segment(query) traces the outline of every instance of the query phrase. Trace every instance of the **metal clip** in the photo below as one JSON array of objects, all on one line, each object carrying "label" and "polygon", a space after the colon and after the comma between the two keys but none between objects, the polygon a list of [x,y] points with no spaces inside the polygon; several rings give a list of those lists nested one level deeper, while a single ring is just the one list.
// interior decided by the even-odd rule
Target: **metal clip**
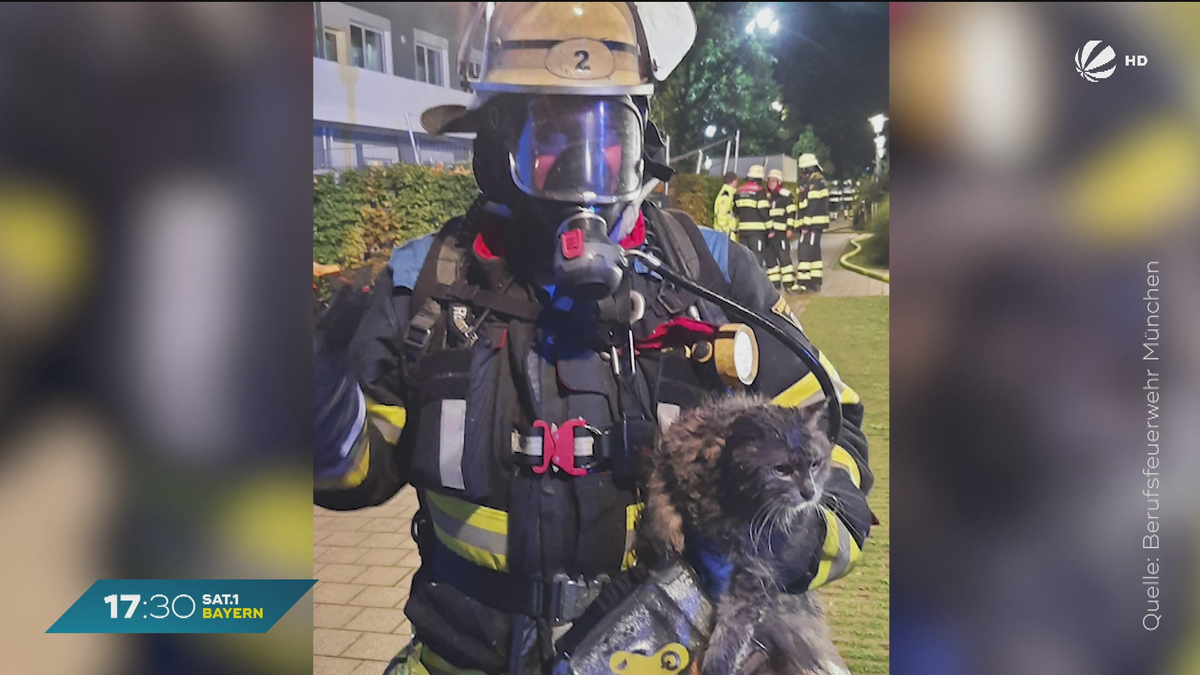
[{"label": "metal clip", "polygon": [[579,579],[573,579],[564,573],[559,572],[552,577],[550,605],[546,619],[557,626],[576,620],[598,596],[603,586],[609,580],[605,574],[590,581]]}]

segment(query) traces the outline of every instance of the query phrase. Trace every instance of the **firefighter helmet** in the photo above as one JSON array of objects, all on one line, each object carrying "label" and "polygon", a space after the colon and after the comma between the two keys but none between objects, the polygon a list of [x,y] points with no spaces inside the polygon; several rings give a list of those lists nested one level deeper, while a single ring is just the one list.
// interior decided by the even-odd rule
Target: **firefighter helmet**
[{"label": "firefighter helmet", "polygon": [[751,179],[762,179],[764,176],[764,171],[763,166],[759,165],[753,165],[748,169],[747,177]]},{"label": "firefighter helmet", "polygon": [[776,179],[782,182],[783,178],[782,171],[777,169],[773,170],[769,170],[771,171],[767,174],[769,179]]},{"label": "firefighter helmet", "polygon": [[[486,22],[483,65],[479,81],[472,83],[477,94],[468,108],[460,105],[437,106],[422,113],[421,124],[429,133],[476,132],[476,112],[492,95],[509,93],[591,96],[650,96],[655,78],[661,82],[685,56],[696,35],[696,23],[687,2],[662,3],[586,2],[578,3],[508,2],[495,4],[495,10]],[[461,44],[468,46],[486,4],[482,2]]]},{"label": "firefighter helmet", "polygon": [[818,169],[821,168],[815,155],[811,153],[804,153],[797,159],[799,169],[813,168],[814,167]]}]

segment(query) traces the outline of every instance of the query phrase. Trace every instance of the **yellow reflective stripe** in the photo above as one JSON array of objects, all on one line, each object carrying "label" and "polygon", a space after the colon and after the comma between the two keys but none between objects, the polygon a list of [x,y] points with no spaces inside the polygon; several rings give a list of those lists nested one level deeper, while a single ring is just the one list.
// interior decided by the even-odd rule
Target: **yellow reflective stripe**
[{"label": "yellow reflective stripe", "polygon": [[861,473],[857,463],[846,449],[839,445],[835,445],[832,452],[832,462],[836,465],[844,469],[848,472],[853,483],[857,487],[861,487]]},{"label": "yellow reflective stripe", "polygon": [[763,199],[757,202],[757,208],[762,209],[771,207],[769,200]]},{"label": "yellow reflective stripe", "polygon": [[842,405],[854,405],[860,402],[860,397],[855,391],[841,380],[840,375],[837,370],[824,353],[819,353],[818,358],[819,362],[824,366],[834,382],[839,394]]},{"label": "yellow reflective stripe", "polygon": [[819,564],[817,573],[810,584],[809,589],[814,589],[829,582],[834,560],[839,550],[839,527],[836,515],[824,506],[819,506],[826,523],[826,532],[822,552],[822,558]]},{"label": "yellow reflective stripe", "polygon": [[645,505],[640,503],[627,506],[627,526],[626,535],[625,552],[622,563],[622,570],[626,570],[632,568],[636,563],[636,554],[634,548],[636,541],[636,527]]},{"label": "yellow reflective stripe", "polygon": [[738,199],[734,202],[735,206],[753,208],[757,208],[758,200],[751,198],[741,198],[743,199]]},{"label": "yellow reflective stripe", "polygon": [[761,222],[747,221],[741,221],[738,227],[739,231],[746,230],[752,231],[765,229],[765,225]]},{"label": "yellow reflective stripe", "polygon": [[435,653],[428,646],[421,644],[419,656],[414,659],[413,675],[422,675],[422,670],[429,675],[487,675],[483,671],[468,669],[459,669]]},{"label": "yellow reflective stripe", "polygon": [[[425,491],[431,511],[431,518],[436,536],[443,544],[462,557],[482,567],[507,572],[507,543],[508,525],[506,512],[481,506],[429,491]],[[452,523],[457,529],[453,532],[447,531],[446,526]],[[487,542],[492,542],[490,548],[483,546]]]},{"label": "yellow reflective stripe", "polygon": [[817,216],[812,216],[810,222],[813,225],[825,225],[829,224],[830,220],[829,215],[821,215]]},{"label": "yellow reflective stripe", "polygon": [[785,213],[785,209],[781,208],[771,208],[769,213],[772,217],[777,216],[783,216]]},{"label": "yellow reflective stripe", "polygon": [[322,481],[315,482],[314,488],[321,490],[342,490],[355,488],[362,484],[368,473],[370,458],[369,460],[370,451],[368,437],[364,430],[360,438],[361,453],[359,460],[349,472],[336,480]]},{"label": "yellow reflective stripe", "polygon": [[855,567],[861,556],[861,550],[848,529],[833,512],[822,506],[822,512],[825,517],[827,526],[826,536],[822,552],[822,559],[819,565],[817,574],[810,585],[809,590],[842,577]]},{"label": "yellow reflective stripe", "polygon": [[804,378],[789,387],[773,399],[772,403],[782,407],[798,407],[822,392],[820,385],[812,373],[808,373]]},{"label": "yellow reflective stripe", "polygon": [[391,444],[397,443],[406,422],[406,409],[399,406],[393,406],[377,403],[367,398],[367,413],[372,422],[381,433],[386,441]]},{"label": "yellow reflective stripe", "polygon": [[818,190],[810,191],[807,196],[808,199],[816,199],[825,198],[829,196],[829,192],[828,188],[823,190]]},{"label": "yellow reflective stripe", "polygon": [[[823,394],[819,383],[814,374],[810,372],[797,382],[786,389],[774,398],[772,402],[782,407],[802,407],[810,403],[815,403]],[[860,401],[859,395],[842,381],[835,368],[825,355],[821,353],[818,359],[829,375],[842,405],[854,405]],[[800,276],[804,276],[807,269],[804,263],[799,263]],[[814,276],[822,276],[816,269],[810,273]]]},{"label": "yellow reflective stripe", "polygon": [[443,512],[455,519],[477,528],[500,535],[507,536],[508,532],[508,518],[506,512],[474,504],[452,497],[435,493],[431,491],[425,491],[429,501]]}]

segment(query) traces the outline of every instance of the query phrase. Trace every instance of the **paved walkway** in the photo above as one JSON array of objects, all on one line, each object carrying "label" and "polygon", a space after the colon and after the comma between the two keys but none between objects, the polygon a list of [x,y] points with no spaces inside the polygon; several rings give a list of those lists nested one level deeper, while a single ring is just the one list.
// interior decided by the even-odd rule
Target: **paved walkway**
[{"label": "paved walkway", "polygon": [[817,295],[827,297],[862,296],[867,295],[890,295],[890,284],[851,271],[842,267],[838,261],[846,249],[848,241],[861,233],[827,233],[822,236],[822,256],[824,263],[824,279],[822,289]]},{"label": "paved walkway", "polygon": [[[314,578],[318,579],[314,592],[314,675],[381,675],[388,661],[411,640],[411,627],[403,612],[413,573],[419,565],[419,555],[409,532],[411,519],[417,508],[416,493],[408,486],[382,506],[339,513],[314,506]],[[788,294],[795,312],[801,314],[809,298],[821,296],[889,295],[889,284],[843,269],[837,262],[853,233],[825,234],[822,247],[826,273],[822,291],[817,294]]]},{"label": "paved walkway", "polygon": [[417,508],[416,492],[407,486],[385,505],[347,512],[330,511],[314,506],[314,578],[319,579],[314,590],[314,675],[381,675],[389,660],[411,640],[411,627],[403,612],[408,596],[412,575],[419,564],[419,555],[410,534],[410,521]]}]

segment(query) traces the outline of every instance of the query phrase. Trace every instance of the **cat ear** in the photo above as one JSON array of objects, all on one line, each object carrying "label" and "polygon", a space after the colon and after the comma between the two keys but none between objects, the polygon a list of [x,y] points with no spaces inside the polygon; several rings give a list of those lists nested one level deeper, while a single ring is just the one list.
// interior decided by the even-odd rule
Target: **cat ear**
[{"label": "cat ear", "polygon": [[759,409],[751,408],[738,413],[728,424],[726,436],[728,446],[736,446],[746,442],[762,438],[765,426]]},{"label": "cat ear", "polygon": [[829,421],[829,404],[827,399],[823,398],[822,399],[805,407],[800,410],[801,415],[806,427],[810,432],[817,433],[826,433]]}]

